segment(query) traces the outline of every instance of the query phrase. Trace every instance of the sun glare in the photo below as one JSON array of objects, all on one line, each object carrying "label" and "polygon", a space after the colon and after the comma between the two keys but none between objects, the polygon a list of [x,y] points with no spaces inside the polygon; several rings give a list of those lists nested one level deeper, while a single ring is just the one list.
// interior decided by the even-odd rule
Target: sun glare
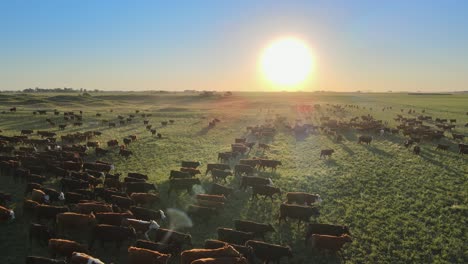
[{"label": "sun glare", "polygon": [[302,40],[295,38],[283,38],[273,42],[263,52],[261,58],[261,69],[264,76],[268,81],[281,88],[292,89],[306,81],[313,69],[313,57],[308,47]]}]

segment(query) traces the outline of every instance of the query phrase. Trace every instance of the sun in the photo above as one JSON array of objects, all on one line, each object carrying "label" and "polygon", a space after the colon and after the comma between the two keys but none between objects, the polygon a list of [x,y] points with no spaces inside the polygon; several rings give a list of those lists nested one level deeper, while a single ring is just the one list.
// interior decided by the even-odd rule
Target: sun
[{"label": "sun", "polygon": [[271,44],[263,51],[260,62],[260,67],[264,77],[273,84],[283,88],[293,88],[305,82],[312,72],[313,68],[313,56],[307,45],[300,39],[290,37],[288,38],[283,38],[275,41]]}]

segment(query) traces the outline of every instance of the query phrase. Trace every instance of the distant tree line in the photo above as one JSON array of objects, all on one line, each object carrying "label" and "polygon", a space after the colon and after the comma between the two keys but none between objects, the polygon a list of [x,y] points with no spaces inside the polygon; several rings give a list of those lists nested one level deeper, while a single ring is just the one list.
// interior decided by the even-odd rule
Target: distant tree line
[{"label": "distant tree line", "polygon": [[37,87],[35,88],[28,88],[23,90],[24,93],[46,93],[50,92],[57,93],[72,93],[95,92],[99,92],[101,91],[97,89],[91,90],[84,89],[82,88],[78,89],[63,87],[65,88],[41,88]]}]

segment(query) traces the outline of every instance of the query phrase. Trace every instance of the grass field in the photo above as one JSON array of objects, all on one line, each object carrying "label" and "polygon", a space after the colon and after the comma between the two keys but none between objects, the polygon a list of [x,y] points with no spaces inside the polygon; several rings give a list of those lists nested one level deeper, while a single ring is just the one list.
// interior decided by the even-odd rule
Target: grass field
[{"label": "grass field", "polygon": [[[278,211],[281,202],[285,200],[284,193],[290,191],[302,191],[320,194],[323,200],[320,209],[321,215],[312,221],[349,225],[354,242],[345,246],[342,255],[347,263],[468,263],[468,234],[467,230],[468,208],[468,157],[459,155],[456,145],[447,131],[442,141],[450,145],[451,149],[447,152],[434,150],[436,142],[423,142],[421,155],[415,155],[403,146],[404,135],[377,136],[370,146],[357,144],[358,133],[353,129],[345,133],[343,142],[338,143],[331,137],[319,132],[299,140],[283,127],[278,127],[278,132],[269,143],[272,149],[263,153],[255,147],[249,152],[249,157],[264,155],[283,162],[274,174],[268,170],[259,174],[272,178],[275,186],[282,188],[283,197],[276,197],[272,203],[269,199],[250,200],[250,191],[237,191],[219,216],[203,222],[196,222],[193,228],[185,230],[192,235],[195,246],[201,247],[205,239],[216,238],[216,227],[233,227],[233,219],[248,219],[272,224],[277,231],[266,238],[268,242],[292,246],[294,256],[289,263],[340,263],[340,256],[322,254],[303,246],[304,225],[298,226],[294,220],[278,225]],[[6,110],[0,117],[0,128],[3,135],[18,135],[21,129],[50,130],[62,135],[76,131],[97,130],[104,134],[96,139],[102,143],[112,139],[121,140],[131,134],[137,134],[139,139],[128,147],[135,154],[127,160],[118,156],[118,150],[100,159],[115,164],[115,172],[137,172],[148,174],[151,181],[157,184],[162,200],[157,209],[177,208],[183,210],[195,200],[184,191],[167,197],[169,171],[180,167],[180,160],[200,160],[204,172],[207,163],[216,163],[218,152],[228,151],[235,138],[248,136],[246,126],[262,125],[268,120],[283,115],[292,126],[297,118],[306,123],[320,124],[319,117],[325,115],[344,120],[370,113],[377,119],[388,121],[391,128],[398,124],[392,119],[398,114],[416,117],[424,109],[427,116],[457,119],[456,132],[468,135],[468,128],[464,127],[468,120],[468,94],[446,95],[369,94],[351,93],[235,93],[229,97],[203,97],[197,94],[179,93],[123,93],[99,93],[86,97],[75,94],[12,94],[0,93],[0,111]],[[47,255],[47,249],[38,245],[30,246],[27,240],[29,219],[23,218],[19,212],[17,221],[0,225],[0,263],[23,263],[26,255]],[[63,132],[48,125],[44,119],[49,118],[59,124],[64,123],[62,115],[55,116],[51,110],[47,115],[33,115],[32,111],[40,109],[67,111],[83,110],[83,127],[68,126]],[[147,118],[164,138],[158,139],[146,130],[141,116],[124,125],[109,129],[101,120],[117,121],[117,115],[134,114],[136,109],[153,115]],[[93,255],[108,263],[126,263],[126,247],[117,252],[110,244],[105,250],[98,246]],[[8,206],[21,211],[24,187],[2,176],[0,190],[14,194],[14,202]],[[361,109],[349,109],[337,117],[325,112],[326,104],[358,104]],[[294,107],[301,104],[310,105],[321,104],[321,110],[314,111],[309,121]],[[320,149],[331,148],[336,151],[330,159],[319,159]],[[207,190],[212,181],[210,176],[202,176],[202,188],[196,188],[197,193]],[[222,120],[214,129],[207,129],[208,122],[214,118]],[[227,184],[238,190],[239,181],[231,176]],[[174,119],[174,124],[162,127],[159,122]],[[95,160],[94,151],[89,151],[88,160]],[[18,111],[12,114],[7,110],[16,105]],[[409,108],[416,110],[416,114],[406,114]],[[101,113],[103,117],[96,117],[95,113]],[[393,109],[381,111],[386,106]],[[57,186],[53,180],[48,185]]]}]

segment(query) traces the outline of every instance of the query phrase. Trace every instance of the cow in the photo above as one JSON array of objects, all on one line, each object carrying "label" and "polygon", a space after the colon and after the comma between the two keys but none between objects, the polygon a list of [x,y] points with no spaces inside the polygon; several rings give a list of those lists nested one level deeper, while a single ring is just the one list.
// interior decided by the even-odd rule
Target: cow
[{"label": "cow", "polygon": [[218,238],[221,242],[222,241],[229,243],[241,245],[245,244],[246,241],[254,239],[254,233],[252,232],[245,232],[227,228],[218,228],[217,230]]},{"label": "cow", "polygon": [[321,149],[320,158],[325,157],[326,159],[327,155],[329,157],[331,157],[331,156],[334,152],[334,150],[332,149],[323,149],[322,151]]},{"label": "cow", "polygon": [[418,146],[414,146],[413,151],[413,152],[415,155],[419,155],[421,151],[421,148]]},{"label": "cow", "polygon": [[129,150],[127,150],[121,147],[119,151],[119,155],[125,157],[125,158],[129,158],[132,154],[133,156],[133,152]]},{"label": "cow", "polygon": [[164,254],[169,254],[174,255],[178,254],[181,250],[177,245],[158,242],[154,242],[146,240],[137,240],[134,245],[136,247],[150,250],[157,251]]},{"label": "cow", "polygon": [[244,190],[248,187],[250,186],[257,185],[273,185],[273,183],[271,179],[270,178],[266,178],[255,176],[242,176],[241,179],[240,188]]},{"label": "cow", "polygon": [[145,221],[132,218],[126,218],[122,220],[121,225],[122,226],[128,226],[134,228],[137,233],[141,233],[144,234],[146,239],[149,239],[148,234],[151,230],[156,230],[160,228],[160,226],[155,220]]},{"label": "cow", "polygon": [[91,185],[86,181],[82,180],[78,180],[66,178],[62,178],[60,181],[62,191],[73,191],[77,189],[86,189]]},{"label": "cow", "polygon": [[192,243],[192,238],[190,234],[181,233],[174,230],[168,229],[160,228],[155,231],[155,242],[161,242],[167,244],[172,244],[181,249],[183,245],[193,246]]},{"label": "cow", "polygon": [[462,134],[458,134],[452,133],[453,139],[458,139],[463,140],[465,136]]},{"label": "cow", "polygon": [[149,204],[153,204],[160,201],[160,199],[159,194],[143,193],[132,193],[130,196],[130,197],[134,202],[137,205]]},{"label": "cow", "polygon": [[116,139],[107,141],[107,146],[110,147],[114,147],[119,145],[119,144],[118,140],[114,140]]},{"label": "cow", "polygon": [[310,217],[319,215],[319,211],[317,207],[302,206],[298,205],[294,205],[284,204],[284,203],[280,205],[279,224],[282,220],[286,221],[287,217],[299,220],[298,225],[301,221],[308,222],[309,222]]},{"label": "cow", "polygon": [[225,247],[226,245],[230,245],[231,246],[239,252],[244,257],[250,262],[248,263],[254,263],[254,257],[253,250],[251,247],[242,245],[231,244],[223,241],[211,239],[207,239],[204,244],[204,248],[207,249],[215,249]]},{"label": "cow", "polygon": [[112,205],[108,204],[93,202],[87,202],[83,203],[79,203],[73,206],[74,211],[83,214],[88,214],[102,212],[113,212],[113,208]]},{"label": "cow", "polygon": [[89,254],[89,251],[86,245],[80,244],[77,242],[69,240],[61,239],[49,239],[48,246],[49,251],[50,255],[54,258],[58,255],[67,257],[67,259],[71,258],[73,252],[82,252],[88,254]]},{"label": "cow", "polygon": [[26,177],[26,178],[28,182],[36,183],[41,184],[42,184],[48,179],[44,176],[43,176],[35,174],[31,174]]},{"label": "cow", "polygon": [[372,136],[368,136],[362,135],[363,136],[359,136],[358,140],[358,144],[365,143],[368,145],[372,142],[373,138]]},{"label": "cow", "polygon": [[263,143],[259,143],[258,146],[258,148],[264,150],[262,151],[269,150],[270,150],[270,146],[268,145]]},{"label": "cow", "polygon": [[239,160],[239,164],[248,165],[252,167],[256,167],[259,164],[260,160],[261,159],[257,159],[255,158],[253,159],[241,159]]},{"label": "cow", "polygon": [[154,190],[156,191],[157,189],[155,185],[151,183],[141,182],[130,182],[125,184],[127,194],[138,193],[145,193],[151,191],[149,190]]},{"label": "cow", "polygon": [[201,174],[201,171],[197,169],[192,168],[188,168],[182,167],[180,169],[181,172],[186,172],[190,174],[192,178],[193,177],[197,175],[197,174]]},{"label": "cow", "polygon": [[318,202],[322,202],[322,200],[319,194],[311,194],[303,192],[288,192],[286,195],[287,201],[285,202],[289,204],[296,203],[300,205],[307,205],[309,206],[313,203]]},{"label": "cow", "polygon": [[135,247],[134,248],[133,246],[128,248],[128,264],[167,264],[169,259],[171,256],[171,254],[163,254],[156,251]]},{"label": "cow", "polygon": [[4,205],[8,202],[11,202],[12,200],[12,195],[8,193],[6,193],[0,192],[0,205]]},{"label": "cow", "polygon": [[69,228],[74,230],[77,229],[86,229],[91,227],[95,225],[96,221],[94,214],[81,214],[70,212],[66,212],[64,213],[60,213],[56,215],[57,230],[62,233],[65,229]]},{"label": "cow", "polygon": [[171,170],[170,173],[169,179],[183,179],[192,178],[192,175],[190,173],[186,172]]},{"label": "cow", "polygon": [[282,165],[281,161],[275,160],[259,159],[259,164],[258,162],[259,169],[261,169],[265,170],[266,166],[267,167],[272,169],[272,171],[276,171],[276,169],[278,165]]},{"label": "cow", "polygon": [[46,195],[44,191],[36,189],[33,189],[32,192],[31,196],[31,200],[32,200],[41,204],[47,202],[49,202],[49,196],[46,197]]},{"label": "cow", "polygon": [[110,199],[112,203],[113,204],[117,205],[119,207],[124,209],[128,209],[129,207],[134,205],[134,201],[132,199],[120,196],[115,195],[111,195]]},{"label": "cow", "polygon": [[350,235],[349,227],[347,226],[334,225],[330,224],[309,223],[306,231],[305,238],[305,243],[307,244],[311,236],[311,235],[315,234],[333,236],[340,236],[344,234],[346,234]]},{"label": "cow", "polygon": [[275,231],[271,224],[266,224],[243,220],[234,220],[234,223],[235,229],[240,231],[247,232],[251,232],[257,237],[261,237],[263,240],[265,236],[265,233],[270,232],[275,232]]},{"label": "cow", "polygon": [[69,211],[68,207],[64,206],[57,206],[38,204],[35,208],[36,219],[39,220],[43,219],[50,220],[55,220],[57,214],[67,212]]},{"label": "cow", "polygon": [[25,130],[21,130],[21,135],[29,135],[34,133],[34,131],[33,130],[29,130],[23,129]]},{"label": "cow", "polygon": [[196,249],[186,250],[181,253],[180,262],[180,264],[190,264],[194,261],[200,259],[206,258],[237,257],[241,257],[240,253],[231,246],[227,245],[226,246],[216,249]]},{"label": "cow", "polygon": [[205,173],[205,175],[206,175],[214,169],[223,170],[223,171],[227,170],[231,170],[230,166],[227,164],[215,163],[211,163],[213,164],[207,164],[207,169]]},{"label": "cow", "polygon": [[332,252],[336,252],[340,251],[344,244],[348,242],[352,242],[352,240],[350,236],[346,234],[339,236],[322,235],[318,234],[312,234],[310,238],[311,242],[311,247],[314,248],[323,250],[327,250]]},{"label": "cow", "polygon": [[226,178],[228,177],[226,176],[231,176],[233,175],[231,171],[227,171],[223,170],[214,169],[210,171],[212,172],[211,173],[213,181],[216,181],[218,179],[222,179],[226,182],[227,182]]},{"label": "cow", "polygon": [[447,150],[449,149],[449,145],[439,144],[437,144],[436,149],[437,150]]},{"label": "cow", "polygon": [[196,205],[190,204],[187,209],[187,213],[189,216],[196,217],[202,219],[206,219],[210,218],[215,215],[218,215],[218,209],[214,207],[210,207],[198,205]]},{"label": "cow", "polygon": [[284,246],[253,240],[248,240],[245,244],[253,249],[255,256],[262,261],[267,264],[271,261],[275,261],[279,264],[281,259],[281,258],[285,257],[292,258],[293,256],[291,248],[288,246]]},{"label": "cow", "polygon": [[156,210],[149,209],[141,207],[134,206],[130,206],[130,210],[137,220],[138,219],[139,219],[147,221],[155,220],[156,221],[164,220],[166,217],[165,213],[161,210],[156,211]]},{"label": "cow", "polygon": [[216,202],[223,203],[227,201],[227,200],[224,195],[215,195],[201,194],[197,194],[196,196],[197,200],[203,200]]},{"label": "cow", "polygon": [[50,239],[56,236],[55,235],[54,231],[47,226],[45,225],[35,223],[31,223],[29,227],[29,242],[32,246],[33,241],[35,241],[43,245],[47,245],[49,239]]},{"label": "cow", "polygon": [[139,173],[133,172],[128,172],[127,175],[129,177],[140,179],[147,180],[149,179],[147,175]]},{"label": "cow", "polygon": [[214,183],[211,185],[210,194],[215,195],[223,195],[227,197],[227,196],[231,195],[234,191],[234,189],[229,187],[224,186],[219,184]]},{"label": "cow", "polygon": [[96,213],[95,216],[97,223],[100,224],[117,225],[115,226],[121,225],[122,221],[127,218],[132,218],[135,216],[130,212],[119,213],[111,212],[106,212],[104,213]]},{"label": "cow", "polygon": [[136,232],[134,228],[130,227],[116,226],[104,224],[99,224],[94,227],[94,229],[92,233],[92,237],[90,243],[90,248],[92,248],[96,240],[100,241],[102,246],[106,242],[115,242],[117,247],[119,249],[123,241],[130,239],[136,239]]},{"label": "cow", "polygon": [[106,155],[109,151],[99,147],[97,147],[96,146],[95,151],[96,156],[102,156]]},{"label": "cow", "polygon": [[202,163],[199,161],[181,161],[181,167],[192,168],[196,169],[197,167],[201,166]]},{"label": "cow", "polygon": [[200,179],[196,178],[192,178],[188,179],[170,179],[169,184],[168,192],[168,196],[169,196],[172,190],[187,190],[188,193],[191,193],[194,185],[201,185]]},{"label": "cow", "polygon": [[259,185],[256,184],[252,185],[252,199],[257,198],[257,195],[261,195],[265,197],[263,198],[270,197],[273,202],[273,195],[276,194],[281,195],[281,191],[280,188],[275,187],[267,185]]},{"label": "cow", "polygon": [[44,187],[40,189],[46,194],[45,199],[51,202],[55,202],[64,201],[65,199],[64,193],[51,188],[46,188]]},{"label": "cow", "polygon": [[221,257],[219,258],[206,258],[198,259],[192,262],[191,264],[247,264],[249,263],[246,258],[242,257]]},{"label": "cow", "polygon": [[73,252],[69,264],[103,264],[105,263],[98,259],[83,253],[77,252]]},{"label": "cow", "polygon": [[60,260],[52,259],[44,257],[36,256],[27,256],[26,259],[25,263],[28,264],[67,264],[65,260]]},{"label": "cow", "polygon": [[244,174],[249,175],[250,173],[250,175],[254,173],[254,167],[248,165],[240,164],[236,164],[234,168],[234,174],[236,177],[241,176]]}]

